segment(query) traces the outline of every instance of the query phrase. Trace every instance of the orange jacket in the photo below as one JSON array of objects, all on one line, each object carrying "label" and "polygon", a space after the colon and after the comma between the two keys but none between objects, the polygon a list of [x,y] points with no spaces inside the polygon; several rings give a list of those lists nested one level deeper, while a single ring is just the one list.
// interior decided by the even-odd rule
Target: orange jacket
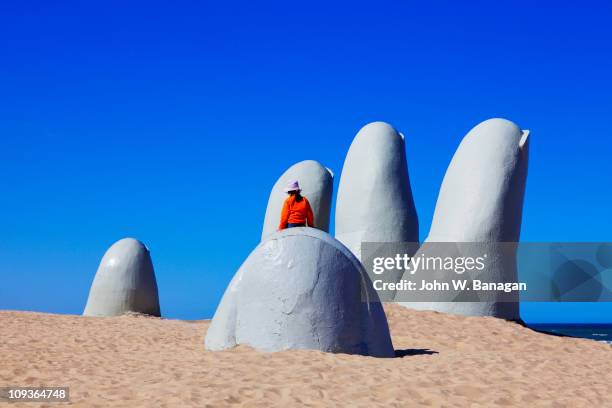
[{"label": "orange jacket", "polygon": [[281,214],[279,229],[280,230],[287,228],[288,223],[307,223],[307,226],[314,227],[314,218],[312,209],[307,199],[303,195],[301,201],[297,202],[294,194],[285,200]]}]

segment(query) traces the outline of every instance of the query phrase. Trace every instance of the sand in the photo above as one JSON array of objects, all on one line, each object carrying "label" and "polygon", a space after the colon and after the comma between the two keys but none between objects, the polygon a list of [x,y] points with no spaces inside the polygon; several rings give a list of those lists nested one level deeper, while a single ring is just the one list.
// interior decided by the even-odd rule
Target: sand
[{"label": "sand", "polygon": [[[70,386],[71,405],[87,407],[126,406],[168,407],[191,406],[293,406],[410,407],[414,406],[477,407],[504,406],[531,407],[593,407],[612,406],[612,346],[590,340],[551,336],[535,332],[516,324],[493,318],[452,316],[438,313],[408,310],[395,305],[386,305],[386,309],[396,350],[400,357],[388,359],[324,353],[316,351],[291,351],[264,353],[242,346],[228,351],[212,352],[204,350],[203,340],[209,321],[190,322],[138,316],[103,318],[6,311],[0,312],[0,386]],[[38,404],[1,404],[5,406],[34,406]],[[47,406],[62,406],[68,403],[54,403]]]}]

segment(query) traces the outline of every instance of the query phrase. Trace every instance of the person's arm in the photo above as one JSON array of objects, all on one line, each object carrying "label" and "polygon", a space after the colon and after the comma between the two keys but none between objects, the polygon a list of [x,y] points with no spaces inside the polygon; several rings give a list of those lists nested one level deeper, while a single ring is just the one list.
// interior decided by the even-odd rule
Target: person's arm
[{"label": "person's arm", "polygon": [[281,213],[280,222],[278,229],[278,230],[282,230],[287,228],[287,226],[289,215],[289,205],[288,200],[285,200]]},{"label": "person's arm", "polygon": [[306,202],[307,206],[307,222],[308,226],[314,228],[315,226],[314,221],[314,217],[312,209],[308,201]]}]

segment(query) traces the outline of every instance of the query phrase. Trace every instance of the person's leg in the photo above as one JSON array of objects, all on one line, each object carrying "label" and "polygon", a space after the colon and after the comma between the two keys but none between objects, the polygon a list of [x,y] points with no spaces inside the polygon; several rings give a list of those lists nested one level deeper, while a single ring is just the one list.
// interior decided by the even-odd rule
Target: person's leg
[{"label": "person's leg", "polygon": [[306,225],[303,223],[288,223],[287,226],[287,228],[299,227],[303,227]]}]

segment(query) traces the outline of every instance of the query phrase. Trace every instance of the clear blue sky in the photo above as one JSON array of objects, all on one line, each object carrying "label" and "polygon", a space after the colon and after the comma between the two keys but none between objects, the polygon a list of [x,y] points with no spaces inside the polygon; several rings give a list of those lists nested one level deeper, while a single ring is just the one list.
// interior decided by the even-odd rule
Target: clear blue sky
[{"label": "clear blue sky", "polygon": [[[249,2],[13,1],[0,4],[0,309],[20,309],[81,314],[99,260],[110,244],[126,235],[141,239],[151,250],[160,289],[162,311],[167,317],[192,318],[210,317],[235,270],[258,242],[269,191],[278,176],[291,164],[304,159],[316,159],[340,174],[344,156],[357,130],[372,120],[388,121],[405,134],[412,186],[421,225],[421,237],[427,235],[441,179],[459,141],[470,128],[489,117],[505,117],[532,131],[530,165],[523,223],[522,241],[612,241],[611,159],[612,155],[612,7],[609,2],[456,1],[408,2],[283,2],[260,4]],[[612,306],[544,308],[540,305],[523,310],[529,320],[612,321]]]}]

